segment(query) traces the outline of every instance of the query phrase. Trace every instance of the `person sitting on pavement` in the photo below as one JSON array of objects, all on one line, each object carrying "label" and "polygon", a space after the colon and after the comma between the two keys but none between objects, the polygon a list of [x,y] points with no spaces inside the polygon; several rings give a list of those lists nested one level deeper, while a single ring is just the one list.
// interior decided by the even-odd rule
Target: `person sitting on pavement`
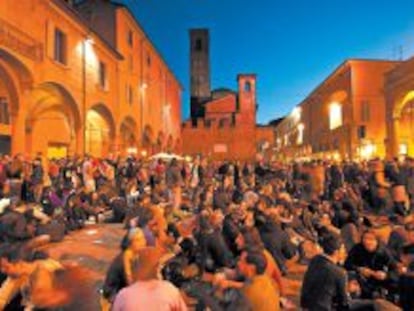
[{"label": "person sitting on pavement", "polygon": [[335,236],[331,235],[327,235],[319,242],[323,250],[323,254],[317,255],[312,259],[305,274],[302,286],[300,299],[303,310],[310,311],[349,310],[349,299],[347,291],[346,271],[337,265],[343,257],[344,247],[341,241]]},{"label": "person sitting on pavement", "polygon": [[147,245],[143,231],[138,228],[132,228],[124,238],[121,247],[122,251],[112,262],[108,270],[103,287],[103,297],[111,303],[119,291],[123,288],[133,283],[134,281],[134,271],[138,258],[139,251]]},{"label": "person sitting on pavement", "polygon": [[116,295],[112,310],[115,311],[135,311],[144,310],[177,311],[186,311],[187,307],[179,290],[173,284],[168,281],[156,279],[160,256],[159,250],[155,248],[148,248],[140,252],[140,260],[136,272],[136,282],[123,289]]}]

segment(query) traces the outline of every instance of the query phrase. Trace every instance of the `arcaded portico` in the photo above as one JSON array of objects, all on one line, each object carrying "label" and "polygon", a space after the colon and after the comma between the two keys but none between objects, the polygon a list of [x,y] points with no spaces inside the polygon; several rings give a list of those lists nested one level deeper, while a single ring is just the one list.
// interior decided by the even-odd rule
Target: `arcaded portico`
[{"label": "arcaded portico", "polygon": [[97,156],[104,156],[110,153],[125,153],[129,151],[151,151],[168,148],[172,150],[180,146],[181,86],[139,25],[125,6],[104,1],[97,7],[107,22],[103,25],[90,22],[83,13],[91,8],[78,7],[63,0],[41,0],[25,1],[3,0],[0,9],[0,153],[35,155],[40,152],[45,156],[54,157],[87,153]]},{"label": "arcaded portico", "polygon": [[392,157],[403,155],[414,156],[414,58],[411,58],[398,66],[386,75],[385,94],[386,92],[387,128],[387,156]]}]

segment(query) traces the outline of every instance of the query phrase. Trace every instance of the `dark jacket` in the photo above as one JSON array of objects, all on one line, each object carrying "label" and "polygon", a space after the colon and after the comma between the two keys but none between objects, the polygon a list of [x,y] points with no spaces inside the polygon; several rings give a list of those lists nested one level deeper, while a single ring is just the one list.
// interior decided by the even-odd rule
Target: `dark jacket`
[{"label": "dark jacket", "polygon": [[0,240],[7,242],[15,242],[25,240],[33,237],[33,233],[30,232],[28,227],[29,223],[24,214],[19,213],[14,211],[9,211],[4,214],[0,219]]},{"label": "dark jacket", "polygon": [[311,261],[307,271],[305,274],[301,294],[301,307],[306,310],[313,311],[347,310],[349,309],[349,305],[348,296],[346,290],[346,271],[332,262],[326,257],[322,255],[316,255]]},{"label": "dark jacket", "polygon": [[116,295],[120,290],[128,285],[125,275],[124,265],[123,260],[123,253],[121,252],[113,261],[110,266],[107,273],[103,287],[103,296],[108,299],[112,301]]},{"label": "dark jacket", "polygon": [[232,253],[227,246],[227,245],[220,230],[216,229],[205,233],[200,236],[199,239],[203,261],[204,261],[203,265],[206,270],[211,272],[217,269],[225,267],[231,268],[234,265],[234,261]]}]

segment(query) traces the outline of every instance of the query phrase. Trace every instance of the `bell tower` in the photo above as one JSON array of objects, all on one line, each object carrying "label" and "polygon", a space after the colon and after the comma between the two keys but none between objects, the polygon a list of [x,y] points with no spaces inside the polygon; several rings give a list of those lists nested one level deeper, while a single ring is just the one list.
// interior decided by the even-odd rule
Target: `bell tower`
[{"label": "bell tower", "polygon": [[257,108],[256,95],[256,74],[241,74],[237,76],[238,81],[239,97],[238,109],[240,114],[240,118],[244,125],[248,125],[255,126],[256,122],[256,112]]},{"label": "bell tower", "polygon": [[204,115],[204,103],[210,99],[211,92],[210,91],[210,72],[209,49],[209,33],[208,29],[190,29],[190,73],[191,79],[190,83],[191,87],[191,118],[194,120]]}]

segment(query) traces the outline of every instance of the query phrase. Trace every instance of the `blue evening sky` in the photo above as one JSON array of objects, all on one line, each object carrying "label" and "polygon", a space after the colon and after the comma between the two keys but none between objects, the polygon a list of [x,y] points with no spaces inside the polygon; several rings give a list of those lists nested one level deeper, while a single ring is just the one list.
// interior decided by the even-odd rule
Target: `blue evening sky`
[{"label": "blue evening sky", "polygon": [[336,68],[347,58],[376,58],[399,59],[401,47],[404,59],[414,55],[414,0],[258,0],[254,1],[242,0],[122,0],[129,6],[168,64],[185,88],[183,95],[183,118],[189,117],[189,29],[205,27],[210,29],[211,48],[210,52],[212,88],[225,87],[236,89],[236,77],[238,73],[256,73],[258,77],[258,122],[264,123],[287,114]]}]

